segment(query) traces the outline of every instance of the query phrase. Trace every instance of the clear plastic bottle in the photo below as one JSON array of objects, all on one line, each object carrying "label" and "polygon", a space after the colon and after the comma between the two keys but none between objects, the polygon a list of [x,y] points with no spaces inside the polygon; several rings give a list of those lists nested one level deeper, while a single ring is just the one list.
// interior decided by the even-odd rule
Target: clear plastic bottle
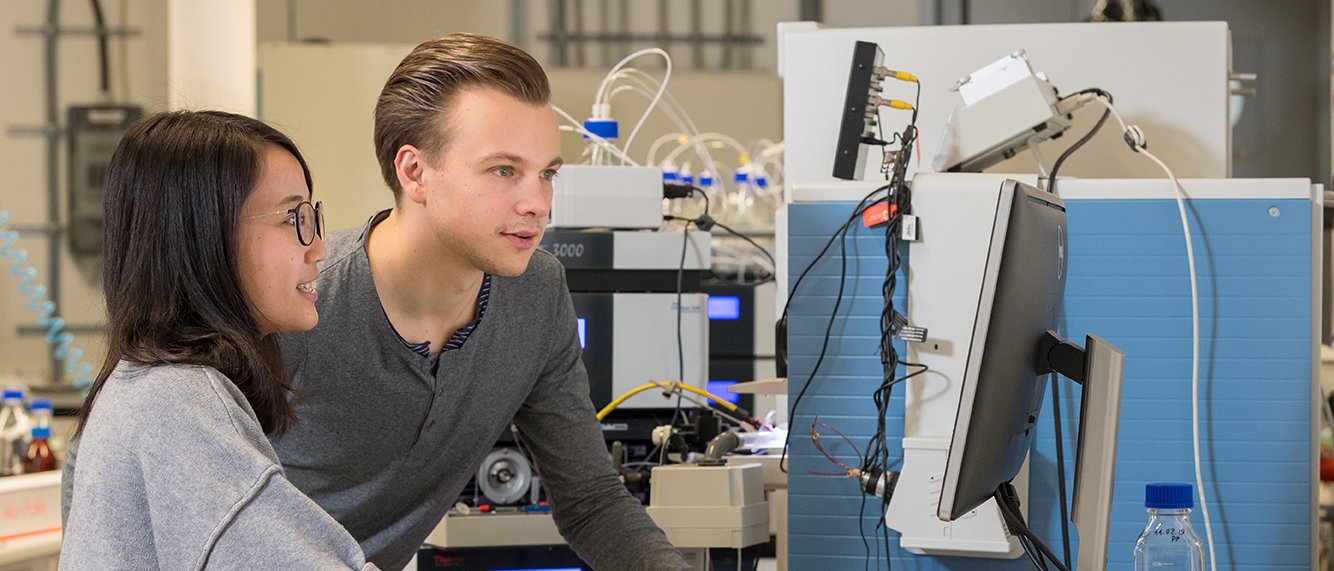
[{"label": "clear plastic bottle", "polygon": [[23,467],[24,473],[34,473],[55,470],[57,462],[48,442],[50,435],[50,426],[38,426],[31,429],[31,441],[25,452]]},{"label": "clear plastic bottle", "polygon": [[24,396],[22,389],[14,388],[6,388],[0,395],[0,437],[0,475],[6,476],[22,474],[24,459],[30,434],[30,422],[23,402]]},{"label": "clear plastic bottle", "polygon": [[1134,551],[1134,571],[1175,570],[1204,571],[1204,561],[1202,543],[1190,524],[1189,515],[1193,506],[1193,486],[1188,483],[1153,483],[1146,486],[1145,504],[1149,517],[1148,524],[1136,543]]}]

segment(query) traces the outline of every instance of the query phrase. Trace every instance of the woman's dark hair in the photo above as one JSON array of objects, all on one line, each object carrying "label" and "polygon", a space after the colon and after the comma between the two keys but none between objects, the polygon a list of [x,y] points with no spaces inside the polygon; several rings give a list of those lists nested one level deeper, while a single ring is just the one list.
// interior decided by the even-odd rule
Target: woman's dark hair
[{"label": "woman's dark hair", "polygon": [[292,140],[272,127],[249,117],[214,111],[174,111],[147,116],[130,127],[113,154],[105,176],[104,207],[105,214],[104,289],[108,320],[106,358],[81,410],[76,435],[81,434],[100,391],[121,360],[145,365],[182,364],[212,367],[228,377],[246,397],[266,433],[281,434],[295,422],[278,346],[272,336],[262,336],[238,276],[238,229],[242,206],[259,181],[267,147],[272,144],[286,150],[301,164],[308,188],[313,188],[308,167]]}]

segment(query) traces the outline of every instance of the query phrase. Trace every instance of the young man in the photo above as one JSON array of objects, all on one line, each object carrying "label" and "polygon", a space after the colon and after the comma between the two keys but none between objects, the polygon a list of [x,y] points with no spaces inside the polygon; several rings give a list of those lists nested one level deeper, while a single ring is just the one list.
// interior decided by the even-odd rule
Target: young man
[{"label": "young man", "polygon": [[386,569],[401,569],[445,514],[504,429],[516,423],[539,468],[562,534],[585,561],[602,570],[689,568],[613,472],[591,402],[577,338],[576,321],[560,264],[549,253],[536,251],[550,212],[553,178],[561,165],[558,131],[544,71],[527,53],[493,38],[459,34],[423,43],[404,59],[388,80],[375,107],[375,145],[383,176],[395,195],[395,207],[372,216],[364,228],[331,235],[319,288],[320,325],[310,332],[281,339],[292,382],[298,424],[274,443],[290,480],[342,523],[361,544],[369,560]]}]

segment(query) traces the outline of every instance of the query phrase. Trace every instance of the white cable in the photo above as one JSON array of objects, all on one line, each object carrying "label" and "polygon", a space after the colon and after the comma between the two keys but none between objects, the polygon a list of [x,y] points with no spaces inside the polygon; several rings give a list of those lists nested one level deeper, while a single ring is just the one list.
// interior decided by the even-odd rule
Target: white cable
[{"label": "white cable", "polygon": [[700,133],[698,136],[701,141],[718,141],[730,146],[737,151],[739,155],[744,155],[747,159],[751,159],[752,155],[747,148],[734,138],[723,133],[716,132]]},{"label": "white cable", "polygon": [[604,138],[588,130],[579,122],[558,106],[553,104],[551,108],[555,111],[569,122],[573,126],[560,126],[561,130],[578,132],[588,137],[599,145],[628,163],[633,166],[640,166],[612,143]]},{"label": "white cable", "polygon": [[634,138],[641,127],[661,99],[670,79],[672,68],[672,63],[669,53],[659,48],[647,48],[635,52],[625,57],[612,68],[604,78],[596,92],[593,108],[593,118],[609,118],[610,112],[609,98],[611,84],[620,71],[632,60],[645,55],[657,55],[663,58],[665,65],[665,71],[657,92],[631,132],[623,148],[628,151]]},{"label": "white cable", "polygon": [[644,111],[626,139],[623,148],[628,154],[632,143],[637,134],[649,116],[659,104],[670,80],[672,69],[672,63],[670,58],[663,50],[658,50],[664,58],[666,67],[659,88]]},{"label": "white cable", "polygon": [[[688,114],[669,92],[664,95],[662,109],[674,123],[679,130],[686,134],[688,138],[699,134],[699,131]],[[621,71],[617,79],[624,79],[639,86],[642,90],[636,91],[648,98],[658,86],[658,82],[651,76],[632,67]],[[710,172],[718,172],[715,162],[707,150],[702,145],[695,143],[696,150]]]},{"label": "white cable", "polygon": [[[682,130],[691,135],[698,135],[700,132],[689,115],[670,93],[666,93],[663,100],[668,106],[675,109],[684,123]],[[696,140],[696,149],[708,169],[713,172],[719,172],[711,156],[701,143]],[[656,85],[656,79],[644,72],[634,69],[629,69],[625,71],[626,79],[631,79],[635,74],[639,75],[644,82],[650,85]]]},{"label": "white cable", "polygon": [[1200,448],[1199,393],[1199,311],[1197,278],[1192,241],[1183,198],[1185,191],[1172,171],[1164,162],[1147,150],[1144,134],[1136,125],[1127,125],[1111,103],[1100,95],[1094,99],[1107,108],[1122,128],[1122,133],[1127,143],[1137,152],[1149,158],[1167,174],[1171,182],[1177,204],[1186,245],[1191,289],[1192,313],[1192,432],[1193,455],[1197,492],[1200,502],[1200,509],[1205,525],[1209,554],[1210,569],[1216,571],[1215,546],[1202,477]]},{"label": "white cable", "polygon": [[685,143],[679,144],[677,148],[672,150],[664,159],[665,162],[675,161],[681,154],[688,150],[694,150],[696,144],[702,144],[707,148],[722,149],[729,146],[738,153],[738,158],[745,158],[749,159],[749,153],[739,143],[732,145],[718,136],[736,141],[730,137],[716,133],[708,133],[691,138]]},{"label": "white cable", "polygon": [[[557,128],[562,131],[573,132],[589,137],[590,141],[594,142],[597,146],[591,147],[592,151],[590,164],[600,164],[599,150],[604,150],[609,152],[621,159],[631,166],[641,166],[617,148],[614,144],[598,135],[580,127],[565,125],[561,125]],[[585,155],[589,155],[589,151],[586,148]]]},{"label": "white cable", "polygon": [[646,164],[651,165],[657,165],[656,158],[657,153],[661,146],[674,140],[680,140],[689,137],[684,133],[679,132],[664,134],[654,141],[649,148],[646,159]]},{"label": "white cable", "polygon": [[606,110],[599,106],[605,104],[609,88],[614,76],[631,61],[641,56],[649,54],[656,54],[661,56],[666,60],[670,67],[670,56],[663,50],[659,48],[645,48],[630,54],[621,60],[614,66],[609,71],[602,81],[595,95],[594,106],[594,115],[606,114]]},{"label": "white cable", "polygon": [[[608,98],[608,106],[615,96],[627,90],[639,94],[652,101],[655,96],[655,88],[661,86],[649,76],[632,67],[621,71],[616,79],[623,79],[633,84],[620,86],[612,90]],[[675,102],[670,93],[666,93],[660,103],[667,103],[667,105],[659,105],[659,107],[680,131],[682,135],[689,137],[691,133],[698,133],[693,128],[693,123],[688,124],[680,115],[684,113]],[[632,73],[638,73],[646,77],[648,82],[636,77]],[[646,164],[654,164],[651,158]]]}]

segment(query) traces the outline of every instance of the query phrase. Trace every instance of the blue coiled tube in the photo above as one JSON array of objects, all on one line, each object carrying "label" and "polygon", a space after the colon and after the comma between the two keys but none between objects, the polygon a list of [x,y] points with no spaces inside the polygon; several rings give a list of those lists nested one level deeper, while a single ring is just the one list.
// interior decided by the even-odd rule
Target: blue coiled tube
[{"label": "blue coiled tube", "polygon": [[27,309],[38,314],[36,325],[47,330],[45,338],[52,345],[55,358],[65,361],[65,372],[75,375],[75,387],[86,389],[92,385],[92,366],[82,360],[83,351],[71,346],[73,342],[73,334],[62,330],[65,324],[63,319],[55,315],[57,305],[46,298],[46,287],[35,283],[38,271],[27,264],[28,254],[25,250],[15,248],[20,235],[17,231],[5,229],[9,221],[8,211],[0,211],[0,257],[11,259],[9,273],[19,279],[19,293],[27,298]]}]

